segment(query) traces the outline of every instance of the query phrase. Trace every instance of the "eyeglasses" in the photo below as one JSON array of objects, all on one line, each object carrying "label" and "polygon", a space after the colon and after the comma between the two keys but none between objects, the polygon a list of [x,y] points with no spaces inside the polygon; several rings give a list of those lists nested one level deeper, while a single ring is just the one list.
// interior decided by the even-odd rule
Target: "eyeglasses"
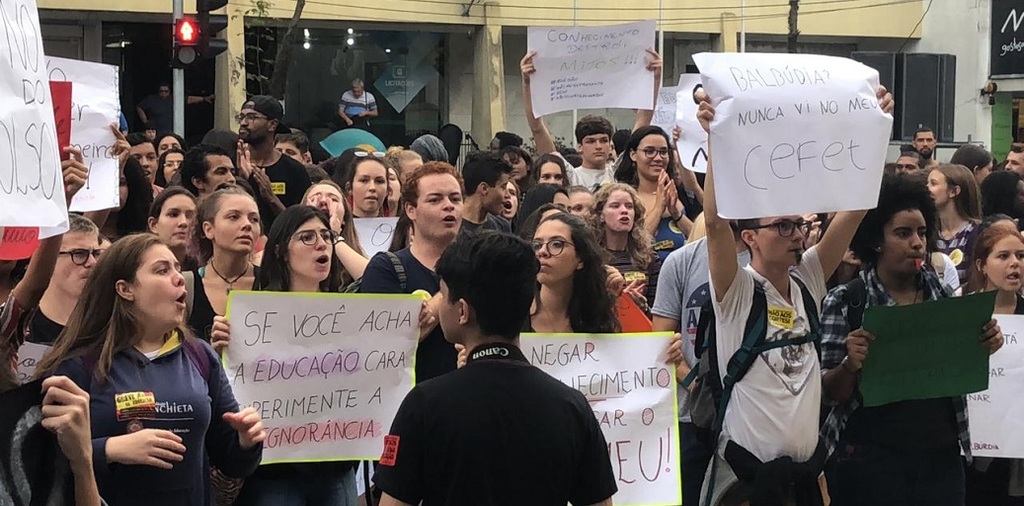
[{"label": "eyeglasses", "polygon": [[656,155],[660,155],[661,157],[666,158],[669,156],[669,150],[666,148],[661,148],[647,147],[640,151],[649,159],[653,159]]},{"label": "eyeglasses", "polygon": [[329,245],[333,243],[334,234],[331,230],[325,229],[319,230],[307,230],[296,233],[294,237],[307,246],[315,246],[317,243],[317,239],[319,238]]},{"label": "eyeglasses", "polygon": [[799,229],[803,235],[807,235],[811,231],[812,223],[804,220],[795,221],[787,220],[782,220],[771,224],[749,227],[746,229],[752,230],[772,228],[776,229],[780,237],[788,237],[792,236],[795,230]]},{"label": "eyeglasses", "polygon": [[253,121],[257,119],[268,119],[267,116],[255,113],[248,113],[244,114],[239,114],[235,116],[236,122],[240,123]]},{"label": "eyeglasses", "polygon": [[550,256],[555,257],[561,255],[566,247],[574,247],[574,243],[559,239],[554,239],[546,242],[538,241],[532,241],[532,248],[535,253],[538,253],[542,250],[546,250]]},{"label": "eyeglasses", "polygon": [[370,157],[371,156],[377,158],[384,158],[386,155],[386,153],[377,151],[373,152],[361,151],[356,151],[352,154],[358,158]]},{"label": "eyeglasses", "polygon": [[72,262],[77,265],[84,266],[88,261],[90,254],[93,258],[98,260],[103,252],[101,249],[74,249],[67,251],[62,251],[58,252],[58,255],[65,255],[70,256]]}]

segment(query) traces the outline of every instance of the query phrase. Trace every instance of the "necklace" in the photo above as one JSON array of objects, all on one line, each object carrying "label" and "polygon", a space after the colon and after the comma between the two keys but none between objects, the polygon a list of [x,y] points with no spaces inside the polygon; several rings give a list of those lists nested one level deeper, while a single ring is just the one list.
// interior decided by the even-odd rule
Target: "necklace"
[{"label": "necklace", "polygon": [[228,285],[225,293],[229,293],[234,288],[234,284],[240,279],[248,273],[249,267],[250,264],[247,264],[245,270],[240,274],[233,279],[229,279],[220,273],[215,266],[214,262],[212,260],[208,263],[216,275],[224,281]]}]

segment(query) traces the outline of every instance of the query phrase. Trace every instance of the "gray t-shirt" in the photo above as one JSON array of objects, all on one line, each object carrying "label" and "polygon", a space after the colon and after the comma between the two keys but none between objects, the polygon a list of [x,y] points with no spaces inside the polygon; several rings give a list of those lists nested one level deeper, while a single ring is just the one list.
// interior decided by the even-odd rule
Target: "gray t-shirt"
[{"label": "gray t-shirt", "polygon": [[[683,336],[683,351],[686,362],[692,367],[696,366],[695,339],[701,307],[711,300],[710,281],[706,238],[700,238],[671,253],[666,259],[661,269],[652,313],[657,316],[680,321],[679,330]],[[688,391],[680,385],[678,390],[679,422],[691,422],[687,398]],[[746,250],[736,256],[739,267],[744,267],[750,263],[750,252]]]}]

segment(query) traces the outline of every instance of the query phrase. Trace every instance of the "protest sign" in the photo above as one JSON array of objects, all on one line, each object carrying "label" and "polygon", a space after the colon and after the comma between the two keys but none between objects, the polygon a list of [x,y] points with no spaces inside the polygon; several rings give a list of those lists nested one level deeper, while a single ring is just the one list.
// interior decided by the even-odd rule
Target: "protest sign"
[{"label": "protest sign", "polygon": [[225,370],[235,396],[243,407],[251,406],[261,414],[268,433],[264,445],[263,464],[275,463],[350,460],[378,460],[385,436],[401,403],[414,384],[414,360],[418,337],[418,319],[422,298],[412,295],[366,295],[231,291],[228,303],[228,317],[231,324],[231,343],[224,357]]},{"label": "protest sign", "polygon": [[47,56],[46,64],[48,77],[51,82],[73,81],[70,137],[72,145],[82,150],[84,163],[89,169],[89,176],[85,186],[77,193],[72,201],[70,210],[79,212],[92,211],[115,208],[119,205],[119,161],[112,151],[115,139],[109,125],[119,123],[120,111],[118,67],[109,65]]},{"label": "protest sign", "polygon": [[68,221],[51,98],[46,71],[36,0],[9,0],[0,5],[0,40],[6,41],[6,50],[0,52],[0,159],[0,226],[42,227],[40,234],[43,238],[65,232]]},{"label": "protest sign", "polygon": [[675,125],[676,107],[678,87],[662,87],[659,91],[658,98],[655,107],[652,121],[652,125],[662,128],[667,134],[671,136]]},{"label": "protest sign", "polygon": [[702,83],[717,112],[711,126],[711,152],[715,167],[715,185],[719,214],[724,218],[739,219],[818,212],[869,209],[876,206],[893,118],[880,110],[876,96],[879,80],[877,71],[851,59],[805,54],[729,53],[700,53],[692,57],[700,70]]},{"label": "protest sign", "polygon": [[39,242],[39,228],[33,227],[0,227],[2,231],[2,235],[0,235],[0,260],[17,260],[26,259],[30,257],[38,246]]},{"label": "protest sign", "polygon": [[1024,388],[1024,316],[1008,315],[994,315],[1004,335],[1005,341],[1004,346],[989,358],[989,389],[980,392],[967,395],[972,454],[977,457],[990,457],[1024,459],[1024,440],[1021,436],[1024,431],[1024,404],[1020,398],[1020,393]]},{"label": "protest sign", "polygon": [[528,27],[528,50],[537,52],[533,60],[536,71],[531,78],[531,93],[534,115],[538,117],[557,112],[581,108],[618,108],[650,110],[655,106],[654,85],[654,74],[646,69],[649,58],[645,50],[654,47],[655,20],[634,23],[596,27]]},{"label": "protest sign", "polygon": [[[58,146],[67,146],[71,144],[71,127],[73,86],[71,82],[60,82],[50,81],[49,85],[51,92],[52,105],[55,122],[55,127]],[[69,159],[69,155],[61,149],[60,156],[61,160]]]},{"label": "protest sign", "polygon": [[50,348],[50,346],[26,342],[19,348],[18,353],[17,378],[20,383],[26,383],[32,378],[35,372],[36,366],[43,356]]},{"label": "protest sign", "polygon": [[398,219],[397,217],[385,217],[381,218],[354,218],[356,230],[360,244],[367,258],[371,258],[376,254],[383,251],[388,251],[391,243]]},{"label": "protest sign", "polygon": [[866,408],[904,400],[937,398],[963,395],[980,391],[989,387],[989,351],[977,341],[984,327],[992,318],[996,291],[905,306],[875,306],[866,308],[863,319],[863,328],[876,337],[870,344],[870,353],[862,368],[860,389]]},{"label": "protest sign", "polygon": [[59,448],[56,436],[41,426],[42,415],[41,408],[43,400],[41,380],[37,380],[13,390],[0,394],[0,448],[0,505],[50,505],[75,504],[69,463]]},{"label": "protest sign", "polygon": [[708,136],[701,126],[696,118],[697,106],[693,99],[693,92],[696,85],[700,83],[700,74],[684,74],[680,76],[676,102],[675,123],[681,130],[681,135],[677,143],[677,147],[682,165],[695,172],[705,173],[708,159]]},{"label": "protest sign", "polygon": [[521,338],[522,350],[532,364],[585,395],[593,410],[608,444],[611,461],[619,491],[612,497],[616,505],[675,505],[681,503],[680,466],[676,397],[677,384],[673,368],[665,363],[667,349],[672,337],[670,333],[648,334],[590,335],[571,335],[523,334]]}]

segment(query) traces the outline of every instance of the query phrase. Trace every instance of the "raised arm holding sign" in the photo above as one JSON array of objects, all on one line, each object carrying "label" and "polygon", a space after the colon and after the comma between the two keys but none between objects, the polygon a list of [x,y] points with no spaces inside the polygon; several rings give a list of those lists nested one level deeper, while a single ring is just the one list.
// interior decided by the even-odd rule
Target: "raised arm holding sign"
[{"label": "raised arm holding sign", "polygon": [[724,191],[718,195],[719,213],[725,218],[744,219],[764,216],[867,209],[875,206],[892,124],[892,116],[877,106],[878,72],[852,60],[817,55],[702,53],[693,57],[701,71],[701,80],[717,111],[709,134],[717,152],[712,152],[720,170],[718,180]]}]

